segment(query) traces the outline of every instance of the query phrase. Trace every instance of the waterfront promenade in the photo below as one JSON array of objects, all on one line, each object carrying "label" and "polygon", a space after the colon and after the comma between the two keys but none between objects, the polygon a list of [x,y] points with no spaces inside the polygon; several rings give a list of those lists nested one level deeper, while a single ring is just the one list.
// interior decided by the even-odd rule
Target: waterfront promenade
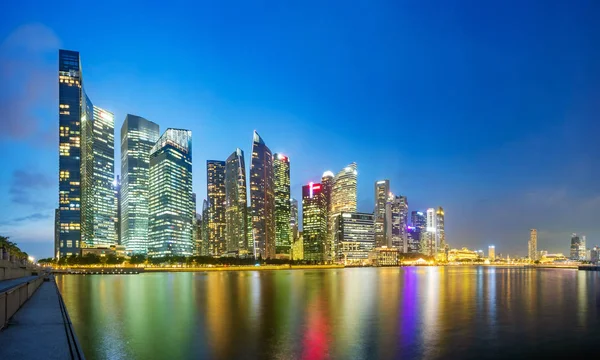
[{"label": "waterfront promenade", "polygon": [[[80,349],[63,302],[52,276],[49,281],[44,281],[39,287],[8,322],[6,326],[0,331],[0,359],[84,359],[83,353]],[[0,287],[8,288],[8,284],[0,281]],[[16,279],[12,282],[22,281],[27,279]]]}]

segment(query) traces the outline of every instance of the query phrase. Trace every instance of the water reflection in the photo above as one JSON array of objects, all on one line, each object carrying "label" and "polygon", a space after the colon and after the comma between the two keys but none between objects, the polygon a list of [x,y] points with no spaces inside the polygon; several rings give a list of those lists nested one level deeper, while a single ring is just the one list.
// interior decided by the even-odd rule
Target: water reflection
[{"label": "water reflection", "polygon": [[593,348],[600,331],[595,289],[599,288],[599,273],[568,270],[543,270],[464,267],[448,268],[404,268],[188,273],[88,276],[67,275],[56,278],[87,359],[173,359],[177,358],[238,359],[306,359],[489,358],[556,356],[566,349],[577,349],[578,354]]}]

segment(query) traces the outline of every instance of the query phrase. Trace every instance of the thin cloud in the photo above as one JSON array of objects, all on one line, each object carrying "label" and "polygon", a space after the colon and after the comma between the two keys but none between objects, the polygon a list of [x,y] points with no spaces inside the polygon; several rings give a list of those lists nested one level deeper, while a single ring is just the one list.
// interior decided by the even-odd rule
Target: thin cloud
[{"label": "thin cloud", "polygon": [[42,173],[30,172],[22,170],[15,170],[13,173],[9,189],[9,196],[12,203],[23,205],[28,205],[36,207],[42,207],[49,205],[39,200],[35,195],[52,187],[55,183],[49,177]]}]

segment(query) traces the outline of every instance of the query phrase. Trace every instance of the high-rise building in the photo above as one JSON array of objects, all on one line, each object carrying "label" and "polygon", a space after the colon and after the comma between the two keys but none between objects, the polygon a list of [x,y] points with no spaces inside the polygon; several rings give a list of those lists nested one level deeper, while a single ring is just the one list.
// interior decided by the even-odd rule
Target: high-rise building
[{"label": "high-rise building", "polygon": [[275,203],[275,222],[276,244],[276,257],[281,258],[289,258],[291,250],[290,221],[291,212],[290,193],[290,162],[288,157],[282,154],[275,153],[273,157],[274,183]]},{"label": "high-rise building", "polygon": [[193,252],[192,230],[193,222],[192,173],[192,132],[188,130],[168,128],[151,150],[150,161],[150,180],[149,203],[150,218],[148,253],[149,257],[180,256],[191,256]]},{"label": "high-rise building", "polygon": [[318,183],[311,183],[302,187],[302,219],[303,229],[302,233],[303,241],[303,254],[304,260],[315,261],[323,261],[327,260],[326,248],[327,234],[327,207],[322,185]]},{"label": "high-rise building", "polygon": [[137,254],[147,254],[149,227],[149,183],[150,153],[160,134],[158,125],[144,118],[135,115],[127,114],[121,129],[121,212],[120,221],[121,241],[129,253]]},{"label": "high-rise building", "polygon": [[494,261],[495,259],[495,247],[494,245],[490,245],[488,248],[488,257],[490,261]]},{"label": "high-rise building", "polygon": [[436,209],[436,219],[435,223],[436,229],[436,244],[438,251],[443,251],[446,246],[445,230],[444,219],[444,211],[441,206]]},{"label": "high-rise building", "polygon": [[408,221],[408,202],[406,196],[395,196],[392,193],[388,202],[389,211],[386,212],[390,214],[391,219],[389,222],[391,226],[389,226],[391,231],[391,239],[387,242],[387,246],[399,249],[400,252],[407,253],[408,251],[408,235],[407,231]]},{"label": "high-rise building", "polygon": [[226,249],[229,254],[248,255],[247,222],[247,197],[244,152],[238,148],[226,160],[225,180],[226,198],[225,204],[226,214]]},{"label": "high-rise building", "polygon": [[269,258],[275,258],[275,218],[274,214],[275,206],[273,159],[271,151],[266,145],[263,140],[255,130],[253,136],[252,158],[250,170],[250,192],[252,213],[253,233],[256,257],[260,256],[264,259]]},{"label": "high-rise building", "polygon": [[437,231],[436,218],[437,220],[435,209],[431,208],[428,208],[426,214],[426,231],[424,234],[424,239],[425,241],[424,246],[426,255],[434,256],[437,252],[437,243],[436,238],[437,240],[436,229]]},{"label": "high-rise building", "polygon": [[81,228],[81,147],[81,117],[90,111],[84,112],[82,108],[90,105],[83,87],[83,80],[79,52],[59,49],[59,195],[59,224],[58,253],[59,257],[80,253]]},{"label": "high-rise building", "polygon": [[579,236],[575,233],[573,233],[571,238],[570,253],[570,259],[576,261],[582,261],[586,259],[586,251],[585,236]]},{"label": "high-rise building", "polygon": [[357,168],[356,163],[351,163],[335,175],[331,195],[331,204],[328,216],[330,239],[330,245],[329,256],[331,260],[340,258],[338,239],[335,235],[338,231],[337,226],[339,222],[338,218],[342,212],[351,213],[357,212]]},{"label": "high-rise building", "polygon": [[351,163],[335,175],[331,198],[331,209],[332,213],[337,214],[344,212],[356,212],[357,206],[357,168],[356,163]]},{"label": "high-rise building", "polygon": [[116,216],[114,219],[115,231],[118,245],[121,245],[121,233],[120,229],[121,209],[121,182],[120,177],[118,174],[113,184],[114,193],[115,207],[117,209]]},{"label": "high-rise building", "polygon": [[59,256],[59,252],[60,246],[59,247],[60,231],[60,209],[56,208],[55,210],[54,225],[54,253],[53,257],[56,258],[60,257]]},{"label": "high-rise building", "polygon": [[329,171],[325,171],[322,176],[321,181],[322,190],[326,205],[327,215],[327,225],[328,233],[326,242],[325,246],[325,250],[326,256],[328,260],[333,260],[335,257],[335,222],[333,218],[331,218],[332,213],[331,210],[332,200],[332,196],[334,180],[334,176],[333,172]]},{"label": "high-rise building", "polygon": [[196,214],[194,230],[194,244],[193,255],[195,256],[199,256],[203,255],[202,253],[203,237],[202,239],[203,231],[202,233],[203,225],[202,218],[201,214]]},{"label": "high-rise building", "polygon": [[81,240],[87,247],[102,246],[108,246],[116,244],[117,240],[114,221],[117,210],[115,206],[114,179],[114,118],[113,114],[94,105],[92,114],[85,113],[81,119],[81,236]]},{"label": "high-rise building", "polygon": [[211,254],[209,250],[209,237],[208,218],[209,210],[208,201],[204,198],[202,209],[202,230],[201,228],[202,233],[201,238],[202,236],[202,242],[199,255],[204,256],[210,256]]},{"label": "high-rise building", "polygon": [[535,261],[539,259],[538,255],[537,246],[537,230],[535,229],[531,229],[530,232],[529,249],[528,254],[530,261]]},{"label": "high-rise building", "polygon": [[225,176],[226,162],[217,160],[207,160],[207,181],[208,219],[207,223],[208,227],[208,245],[210,255],[216,256],[224,254],[226,251],[225,232],[226,226],[226,210],[225,206],[226,196]]},{"label": "high-rise building", "polygon": [[421,245],[420,236],[421,228],[413,226],[407,226],[406,230],[407,236],[407,253],[421,253]]},{"label": "high-rise building", "polygon": [[343,261],[346,264],[362,264],[366,263],[369,257],[369,253],[375,248],[375,215],[368,213],[343,213],[337,218],[339,223],[337,226],[337,233],[339,248],[339,261]]},{"label": "high-rise building", "polygon": [[299,232],[298,225],[299,227],[298,220],[298,201],[295,199],[290,199],[290,227],[291,231],[290,236],[290,243],[293,244],[298,238],[298,230]]},{"label": "high-rise building", "polygon": [[411,222],[415,230],[411,232],[412,242],[418,241],[418,246],[413,245],[413,249],[418,248],[418,252],[424,254],[428,254],[427,237],[427,221],[426,214],[420,211],[412,211],[411,216]]},{"label": "high-rise building", "polygon": [[391,209],[387,202],[390,195],[390,189],[389,180],[381,180],[375,182],[375,236],[375,242],[377,247],[387,246],[391,246],[391,236],[392,225],[388,221]]},{"label": "high-rise building", "polygon": [[292,259],[295,260],[304,260],[303,236],[301,232],[298,235],[298,237],[295,241],[292,246]]}]

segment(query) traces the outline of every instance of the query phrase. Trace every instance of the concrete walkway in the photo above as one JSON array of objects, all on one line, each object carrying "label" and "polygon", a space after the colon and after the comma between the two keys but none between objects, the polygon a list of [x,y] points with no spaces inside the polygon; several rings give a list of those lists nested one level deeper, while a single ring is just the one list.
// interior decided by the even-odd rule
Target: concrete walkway
[{"label": "concrete walkway", "polygon": [[35,293],[11,319],[7,327],[0,332],[0,359],[79,359],[73,343],[73,339],[69,335],[69,328],[61,304],[58,291],[53,279],[43,283]]},{"label": "concrete walkway", "polygon": [[0,281],[0,292],[6,291],[7,290],[18,285],[34,280],[38,278],[37,274],[36,276],[30,276],[13,279]]}]

